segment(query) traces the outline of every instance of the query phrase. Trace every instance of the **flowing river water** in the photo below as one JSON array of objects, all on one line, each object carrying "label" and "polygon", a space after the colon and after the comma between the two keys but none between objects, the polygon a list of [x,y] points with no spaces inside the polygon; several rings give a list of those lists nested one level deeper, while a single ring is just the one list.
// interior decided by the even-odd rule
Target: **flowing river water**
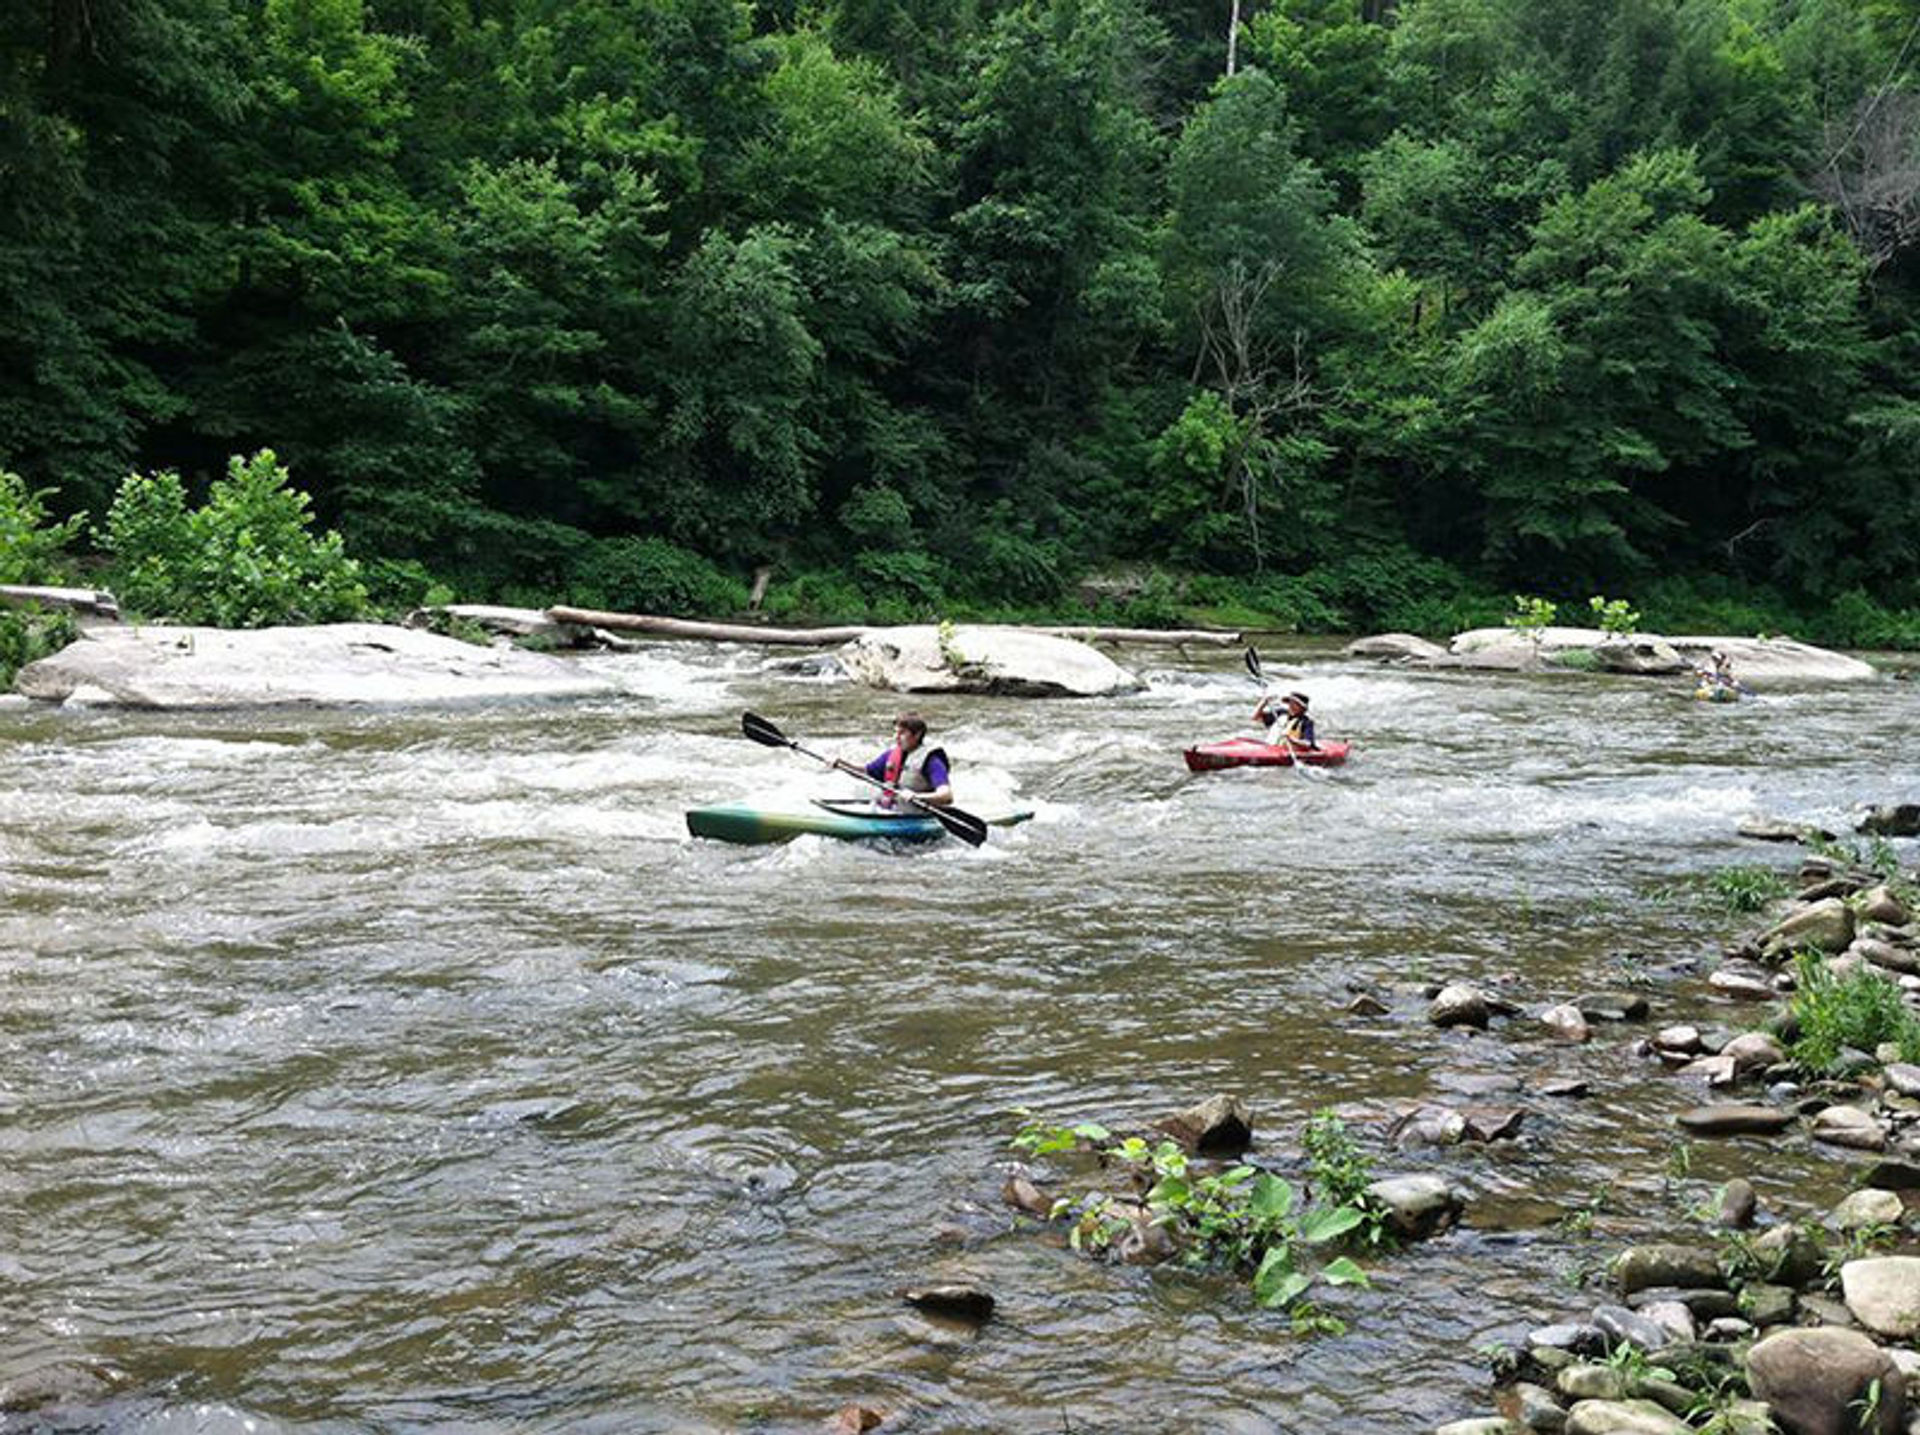
[{"label": "flowing river water", "polygon": [[[684,809],[737,798],[789,806],[855,789],[801,755],[745,742],[738,715],[753,708],[817,751],[863,758],[878,748],[898,702],[747,648],[662,644],[581,660],[619,682],[623,696],[571,705],[210,715],[0,710],[0,1384],[53,1364],[110,1367],[119,1383],[93,1399],[0,1419],[4,1431],[819,1431],[843,1403],[870,1405],[910,1432],[1416,1432],[1488,1408],[1482,1345],[1593,1307],[1582,1278],[1628,1239],[1673,1232],[1719,1179],[1749,1174],[1766,1200],[1816,1207],[1847,1189],[1845,1164],[1800,1139],[1675,1145],[1672,1115],[1703,1095],[1628,1049],[1645,1027],[1608,1027],[1579,1049],[1552,1044],[1536,1012],[1585,991],[1640,989],[1654,1017],[1742,1027],[1755,1011],[1716,1000],[1704,982],[1720,947],[1756,921],[1719,914],[1686,884],[1735,863],[1793,870],[1798,853],[1735,837],[1754,810],[1845,828],[1848,808],[1920,792],[1911,683],[1794,690],[1723,708],[1646,680],[1412,673],[1358,663],[1325,644],[1268,650],[1276,682],[1309,689],[1322,733],[1357,745],[1343,771],[1186,773],[1182,745],[1245,730],[1256,692],[1232,651],[1125,650],[1150,691],[1112,702],[926,699],[964,808],[1036,810],[984,846],[888,850],[809,837],[782,847],[738,848],[687,837]],[[1373,1262],[1374,1287],[1327,1297],[1349,1332],[1300,1338],[1229,1278],[1080,1257],[1000,1204],[1018,1109],[1136,1129],[1219,1090],[1242,1095],[1256,1115],[1256,1155],[1285,1167],[1312,1111],[1338,1106],[1380,1172],[1443,1170],[1474,1197],[1458,1234]],[[1524,1106],[1518,1140],[1402,1154],[1386,1147],[1386,1119],[1420,1100]],[[1502,986],[1524,1013],[1486,1034],[1431,1029],[1420,983],[1453,976]],[[901,1288],[946,1279],[983,1284],[1000,1307],[976,1333],[940,1326],[902,1304]],[[1585,1099],[1541,1096],[1553,1076],[1587,1077]],[[1361,988],[1388,1003],[1385,1016],[1346,1012]]]}]

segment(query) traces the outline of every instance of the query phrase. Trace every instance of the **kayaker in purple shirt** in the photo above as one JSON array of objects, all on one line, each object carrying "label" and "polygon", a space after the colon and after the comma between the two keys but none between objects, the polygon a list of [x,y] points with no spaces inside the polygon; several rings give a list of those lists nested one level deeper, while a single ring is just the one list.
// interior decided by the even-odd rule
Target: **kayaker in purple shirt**
[{"label": "kayaker in purple shirt", "polygon": [[[865,765],[864,770],[868,775],[910,794],[922,805],[951,806],[954,800],[951,788],[949,762],[943,749],[925,747],[927,723],[917,712],[903,712],[896,719],[893,744]],[[891,807],[897,802],[890,791],[879,798],[879,805]],[[861,770],[844,761],[835,760],[834,767],[848,771]]]}]

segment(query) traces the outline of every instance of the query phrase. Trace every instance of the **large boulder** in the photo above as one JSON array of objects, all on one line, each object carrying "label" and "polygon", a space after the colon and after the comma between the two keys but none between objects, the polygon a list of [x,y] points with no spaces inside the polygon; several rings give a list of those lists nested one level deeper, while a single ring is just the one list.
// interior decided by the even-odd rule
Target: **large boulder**
[{"label": "large boulder", "polygon": [[46,702],[172,710],[254,707],[442,704],[503,698],[576,698],[611,694],[617,686],[557,658],[508,648],[482,647],[416,630],[370,623],[240,630],[139,625],[97,628],[59,652],[22,668],[15,683],[21,694]]},{"label": "large boulder", "polygon": [[1431,662],[1444,658],[1447,651],[1444,647],[1416,635],[1394,632],[1363,637],[1350,642],[1344,650],[1347,656],[1402,662],[1416,661]]},{"label": "large boulder", "polygon": [[1854,682],[1874,679],[1879,674],[1869,663],[1786,637],[1753,638],[1684,636],[1667,640],[1694,666],[1705,666],[1715,651],[1726,652],[1737,676],[1743,681],[1757,686],[1776,681],[1805,682]]},{"label": "large boulder", "polygon": [[923,693],[963,692],[1025,697],[1098,697],[1141,691],[1147,685],[1094,648],[1076,640],[1026,630],[980,626],[955,627],[915,626],[868,630],[838,650],[837,658],[850,679],[886,691]]}]

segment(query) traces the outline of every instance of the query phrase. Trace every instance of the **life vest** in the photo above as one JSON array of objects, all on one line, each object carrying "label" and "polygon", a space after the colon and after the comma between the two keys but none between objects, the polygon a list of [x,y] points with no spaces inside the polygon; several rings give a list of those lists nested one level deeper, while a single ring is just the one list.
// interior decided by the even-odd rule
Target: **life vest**
[{"label": "life vest", "polygon": [[941,748],[918,747],[910,754],[904,754],[896,744],[889,750],[884,771],[884,780],[889,784],[911,792],[929,792],[935,790],[935,784],[926,776],[925,767],[936,754],[950,767],[951,763]]}]

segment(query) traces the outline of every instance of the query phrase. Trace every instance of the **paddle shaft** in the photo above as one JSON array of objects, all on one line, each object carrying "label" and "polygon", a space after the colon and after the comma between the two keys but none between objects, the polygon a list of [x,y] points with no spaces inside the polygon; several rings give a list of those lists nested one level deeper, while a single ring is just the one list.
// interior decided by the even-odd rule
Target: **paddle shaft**
[{"label": "paddle shaft", "polygon": [[929,803],[909,792],[890,785],[857,766],[816,753],[782,733],[777,726],[751,712],[745,712],[742,719],[743,734],[762,745],[787,747],[828,766],[844,772],[910,803],[920,811],[940,822],[945,830],[973,846],[980,846],[987,838],[987,824],[980,818],[956,808]]}]

